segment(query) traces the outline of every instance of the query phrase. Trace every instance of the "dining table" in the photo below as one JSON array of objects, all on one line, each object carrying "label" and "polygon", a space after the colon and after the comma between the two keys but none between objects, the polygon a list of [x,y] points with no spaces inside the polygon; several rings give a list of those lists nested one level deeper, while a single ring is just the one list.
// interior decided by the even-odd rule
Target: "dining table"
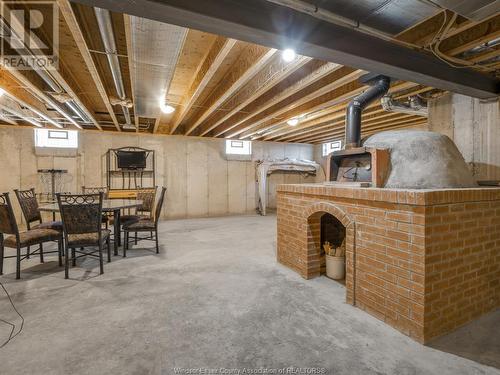
[{"label": "dining table", "polygon": [[[122,210],[136,208],[141,206],[143,202],[142,200],[132,199],[104,199],[102,203],[102,209],[103,213],[112,213],[114,221],[114,254],[118,256],[118,248],[121,244],[120,216]],[[54,214],[59,212],[59,207],[57,202],[52,202],[48,203],[42,204],[39,207],[39,211],[44,212],[50,212]]]}]

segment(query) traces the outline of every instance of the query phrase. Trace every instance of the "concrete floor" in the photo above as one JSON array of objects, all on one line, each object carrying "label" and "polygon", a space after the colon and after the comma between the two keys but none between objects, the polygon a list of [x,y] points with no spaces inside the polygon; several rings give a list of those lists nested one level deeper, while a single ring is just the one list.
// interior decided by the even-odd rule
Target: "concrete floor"
[{"label": "concrete floor", "polygon": [[[275,217],[242,216],[225,218],[170,221],[161,224],[162,249],[160,256],[146,250],[130,250],[130,258],[115,257],[102,276],[98,275],[95,261],[84,261],[69,273],[72,280],[64,280],[63,273],[53,258],[41,266],[35,258],[24,264],[21,281],[14,280],[12,260],[7,261],[7,274],[1,278],[26,321],[23,332],[0,351],[0,373],[4,375],[17,374],[174,374],[176,368],[209,368],[224,369],[263,368],[276,369],[290,366],[324,368],[328,374],[500,374],[500,310],[432,344],[435,348],[420,345],[360,310],[346,304],[344,287],[324,277],[308,281],[275,262]],[[0,293],[0,318],[19,323],[5,296]],[[0,342],[8,335],[8,326],[0,324]]]}]

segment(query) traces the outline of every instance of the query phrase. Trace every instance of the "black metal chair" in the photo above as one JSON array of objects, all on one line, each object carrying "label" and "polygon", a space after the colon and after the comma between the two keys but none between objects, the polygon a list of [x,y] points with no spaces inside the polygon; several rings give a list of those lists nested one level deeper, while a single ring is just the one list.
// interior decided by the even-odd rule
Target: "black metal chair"
[{"label": "black metal chair", "polygon": [[101,186],[99,187],[94,187],[82,186],[82,193],[85,194],[96,194],[103,193],[103,198],[106,199],[108,198],[108,188],[106,187]]},{"label": "black metal chair", "polygon": [[[19,232],[17,222],[13,211],[11,202],[8,193],[0,194],[0,275],[3,274],[3,258],[16,258],[16,279],[20,278],[21,261],[28,258],[28,252],[22,256],[21,249],[36,245],[40,245],[39,250],[40,260],[43,264],[43,249],[42,244],[46,242],[56,241],[58,245],[58,250],[45,253],[53,253],[57,252],[59,256],[59,265],[62,266],[62,257],[63,249],[62,232],[48,228],[34,228],[23,232]],[[16,249],[16,255],[12,256],[4,256],[5,247]],[[4,238],[4,234],[9,236]],[[36,254],[36,250],[35,252],[31,254]]]},{"label": "black metal chair", "polygon": [[[49,221],[43,222],[34,188],[26,190],[20,190],[16,189],[14,190],[26,222],[27,229],[53,229],[62,232],[63,230],[62,221]],[[40,257],[42,263],[43,261],[43,245],[40,243]],[[30,259],[30,248],[28,245],[27,250],[27,258]],[[35,223],[34,227],[31,223]]]},{"label": "black metal chair", "polygon": [[120,220],[121,224],[126,224],[144,219],[149,219],[153,217],[157,186],[153,188],[141,188],[137,190],[136,199],[142,201],[142,203],[136,210],[136,214],[124,215],[120,215]]},{"label": "black metal chair", "polygon": [[[97,187],[92,187],[82,186],[82,194],[96,194],[103,193],[103,199],[108,199],[109,191],[110,190],[106,187],[101,186]],[[103,213],[102,218],[102,223],[105,224],[106,229],[108,229],[108,225],[110,221],[111,218],[105,213]]]},{"label": "black metal chair", "polygon": [[[142,188],[137,190],[136,199],[142,201],[142,205],[136,208],[136,213],[134,214],[120,215],[120,225],[127,225],[138,221],[142,219],[150,219],[153,217],[157,187],[152,188]],[[137,245],[137,234],[136,232],[134,241]]]},{"label": "black metal chair", "polygon": [[[107,245],[108,261],[111,262],[110,231],[101,227],[103,192],[98,194],[92,194],[70,195],[56,194],[64,229],[65,251],[65,278],[69,278],[69,261],[71,260],[72,266],[76,266],[76,259],[86,256],[99,257],[100,273],[103,274],[103,257],[102,253],[104,241]],[[86,251],[86,247],[94,247],[98,249]],[[98,251],[98,255],[94,254]]]},{"label": "black metal chair", "polygon": [[159,253],[158,232],[158,224],[165,195],[166,190],[163,186],[155,209],[154,216],[149,218],[143,218],[137,221],[124,224],[123,229],[125,233],[125,238],[123,250],[123,256],[126,257],[126,252],[129,246],[129,235],[131,232],[136,233],[140,233],[149,232],[151,236],[145,237],[140,237],[136,240],[146,240],[155,241],[156,247],[156,253]]}]

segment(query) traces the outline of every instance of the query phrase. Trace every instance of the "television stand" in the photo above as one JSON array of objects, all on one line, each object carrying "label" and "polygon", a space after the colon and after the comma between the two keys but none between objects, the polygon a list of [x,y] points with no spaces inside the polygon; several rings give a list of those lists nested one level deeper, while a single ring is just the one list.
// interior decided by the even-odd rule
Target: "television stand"
[{"label": "television stand", "polygon": [[[135,197],[136,191],[140,188],[152,188],[156,186],[155,171],[155,151],[137,147],[124,147],[115,149],[109,149],[106,154],[106,173],[107,185],[110,197],[122,198],[125,196]],[[121,152],[143,152],[146,156],[145,168],[119,168],[118,155]],[[117,192],[115,195],[113,191]]]}]

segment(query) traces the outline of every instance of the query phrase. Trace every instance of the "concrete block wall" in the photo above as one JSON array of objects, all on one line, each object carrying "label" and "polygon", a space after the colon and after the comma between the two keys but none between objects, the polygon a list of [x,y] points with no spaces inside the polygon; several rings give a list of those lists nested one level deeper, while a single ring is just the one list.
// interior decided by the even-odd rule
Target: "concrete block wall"
[{"label": "concrete block wall", "polygon": [[[257,160],[268,158],[299,158],[312,160],[314,149],[312,145],[269,142],[252,142],[252,159],[247,161],[227,160],[225,153],[225,140],[193,137],[107,133],[90,131],[80,133],[79,150],[58,151],[47,149],[41,153],[35,150],[33,129],[0,127],[0,166],[1,170],[0,191],[11,191],[16,188],[29,188],[33,186],[40,192],[41,186],[37,170],[44,168],[68,169],[66,189],[76,193],[83,186],[106,186],[105,163],[105,154],[108,149],[129,146],[136,146],[156,150],[156,183],[167,187],[167,195],[163,214],[165,218],[204,217],[237,214],[254,213],[257,206],[255,165]],[[273,208],[276,204],[276,186],[283,183],[313,182],[315,178],[292,174],[275,173],[270,176],[268,194],[269,207]]]},{"label": "concrete block wall", "polygon": [[485,101],[462,95],[449,93],[441,97],[429,101],[429,130],[439,132],[448,136],[453,140],[469,165],[472,172],[477,180],[500,180],[500,100]]}]

